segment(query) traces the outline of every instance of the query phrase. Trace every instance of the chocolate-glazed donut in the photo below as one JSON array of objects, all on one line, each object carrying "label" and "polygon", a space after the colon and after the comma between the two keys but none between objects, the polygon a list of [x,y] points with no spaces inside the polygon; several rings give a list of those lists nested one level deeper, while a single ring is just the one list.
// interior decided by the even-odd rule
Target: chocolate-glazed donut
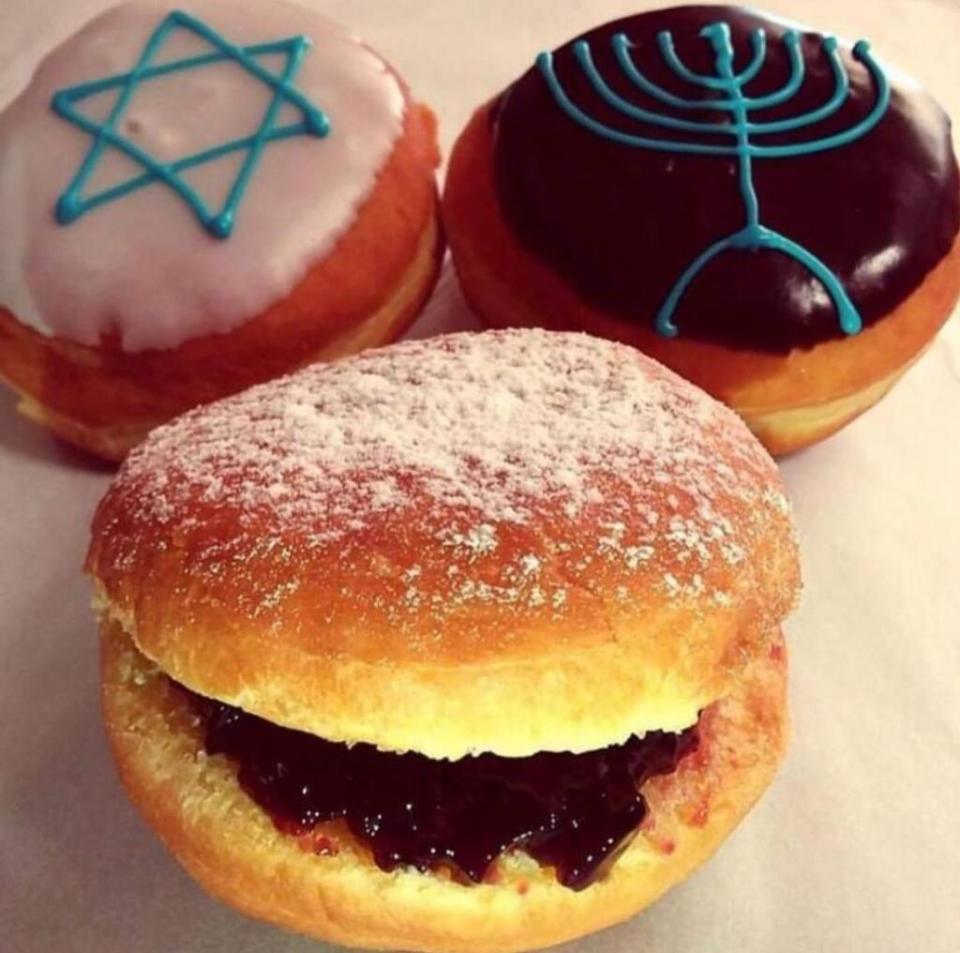
[{"label": "chocolate-glazed donut", "polygon": [[487,327],[535,326],[582,331],[633,344],[735,408],[772,453],[789,453],[832,434],[881,399],[925,350],[960,296],[960,185],[947,114],[917,84],[886,63],[883,49],[862,39],[854,43],[734,7],[693,6],[648,12],[599,27],[553,51],[542,53],[514,84],[479,108],[453,148],[444,197],[445,229],[466,297]]},{"label": "chocolate-glazed donut", "polygon": [[[495,168],[497,193],[505,215],[521,242],[548,262],[592,304],[649,324],[677,278],[702,250],[743,224],[744,210],[736,187],[736,157],[628,148],[574,122],[556,103],[542,72],[535,66],[505,93],[495,114]],[[799,156],[754,160],[752,174],[763,221],[816,254],[841,281],[867,326],[891,312],[949,250],[960,226],[960,189],[947,116],[927,94],[907,80],[891,77],[890,102],[876,126],[854,142]],[[834,304],[816,276],[791,257],[767,248],[719,254],[689,286],[676,311],[679,333],[733,347],[781,353],[844,335]],[[730,114],[707,108],[718,92],[680,80],[661,55],[657,34],[671,30],[679,57],[699,74],[712,74],[714,54],[701,29],[714,22],[728,23],[737,63],[750,61],[750,32],[764,29],[767,46],[760,71],[744,87],[745,94],[758,99],[783,87],[791,73],[786,24],[732,7],[691,6],[647,13],[607,24],[584,35],[597,69],[612,90],[639,106],[662,113],[669,108],[632,84],[618,61],[612,39],[623,32],[632,43],[632,59],[653,82],[685,98],[703,100],[704,109],[671,112],[681,118],[730,124]],[[864,63],[842,44],[837,50],[849,81],[849,92],[832,116],[793,131],[764,136],[763,145],[807,143],[843,132],[868,115],[877,97],[876,82]],[[717,138],[660,128],[627,117],[602,100],[576,59],[573,41],[553,55],[556,74],[572,100],[598,121],[623,132],[695,142]],[[806,74],[793,96],[761,112],[763,123],[809,114],[831,100],[836,83],[820,33],[802,32],[798,48]]]}]

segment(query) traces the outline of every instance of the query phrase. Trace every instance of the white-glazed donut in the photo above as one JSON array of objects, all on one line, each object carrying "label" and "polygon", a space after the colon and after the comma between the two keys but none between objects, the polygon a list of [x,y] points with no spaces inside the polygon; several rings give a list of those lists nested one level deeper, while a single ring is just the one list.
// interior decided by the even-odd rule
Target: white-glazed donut
[{"label": "white-glazed donut", "polygon": [[[105,348],[127,356],[175,349],[197,340],[231,333],[297,293],[313,270],[326,264],[377,194],[385,169],[411,133],[411,119],[423,120],[398,76],[375,52],[312,9],[279,0],[187,0],[176,13],[155,0],[137,0],[107,11],[47,57],[25,90],[0,117],[0,315],[56,344],[78,345],[98,357]],[[85,129],[55,106],[65,100],[79,116],[104,125],[125,91],[121,83],[90,96],[86,84],[130,73],[139,62],[147,72],[131,88],[111,130],[163,166],[258,133],[275,96],[279,103],[270,129],[291,128],[305,119],[305,102],[330,123],[327,135],[303,133],[266,141],[240,194],[232,234],[217,238],[176,190],[158,179],[89,209],[68,223],[57,217],[58,202],[88,200],[149,170],[108,138],[94,157],[99,130]],[[394,213],[408,211],[419,227],[412,236],[384,233],[385,244],[407,238],[406,265],[416,260],[420,273],[414,300],[432,280],[435,243],[432,203],[423,201],[423,181],[432,185],[432,122],[413,133],[431,144],[414,151],[420,188],[389,188]],[[215,212],[224,205],[250,150],[239,148],[225,156],[174,172]],[[318,348],[257,375],[255,354],[237,361],[246,367],[227,385],[189,394],[175,410],[241,387],[314,356]],[[267,80],[282,75],[293,55],[287,48],[261,53],[249,48],[304,37],[310,42],[290,71],[291,96],[280,94]],[[404,274],[389,266],[382,276],[373,268],[366,281],[381,284],[382,299],[397,295]],[[0,362],[0,373],[41,406],[50,404],[45,395]],[[220,52],[220,60],[153,75],[156,67]],[[369,307],[340,316],[344,331],[371,316]],[[386,319],[382,333],[360,343],[377,343],[392,336],[398,322]],[[243,47],[255,67],[249,68],[228,51]],[[70,192],[86,161],[90,178]],[[163,33],[151,55],[143,52],[160,29]],[[204,30],[234,47],[217,48]],[[409,305],[399,309],[408,321]]]}]

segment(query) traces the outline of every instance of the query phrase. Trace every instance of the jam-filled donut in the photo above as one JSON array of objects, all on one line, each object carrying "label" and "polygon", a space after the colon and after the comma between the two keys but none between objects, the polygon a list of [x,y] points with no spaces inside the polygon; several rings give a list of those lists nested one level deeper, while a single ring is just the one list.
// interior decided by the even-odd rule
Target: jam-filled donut
[{"label": "jam-filled donut", "polygon": [[636,345],[735,408],[773,453],[789,452],[828,436],[881,398],[920,354],[950,314],[960,289],[960,186],[947,115],[915,83],[893,69],[864,41],[851,44],[734,7],[690,6],[645,13],[596,28],[552,53],[543,53],[520,79],[476,113],[454,148],[444,202],[446,230],[465,292],[486,325],[585,330]]},{"label": "jam-filled donut", "polygon": [[585,335],[516,330],[453,335],[402,344],[312,367],[194,411],[154,431],[128,458],[96,514],[89,557],[103,637],[103,699],[107,728],[123,781],[132,799],[183,865],[211,892],[247,913],[318,937],[360,947],[442,951],[510,951],[545,946],[603,927],[639,911],[707,859],[771,781],[786,741],[786,658],[779,626],[797,594],[798,566],[789,507],[772,460],[733,412],[633,348]]},{"label": "jam-filled donut", "polygon": [[434,285],[441,253],[434,172],[439,157],[431,111],[415,102],[398,74],[371,49],[311,9],[281,0],[185,0],[178,8],[153,0],[133,0],[94,20],[47,57],[24,92],[0,116],[0,377],[22,396],[21,409],[63,437],[103,457],[118,459],[151,428],[184,410],[301,366],[393,340],[410,324]]}]

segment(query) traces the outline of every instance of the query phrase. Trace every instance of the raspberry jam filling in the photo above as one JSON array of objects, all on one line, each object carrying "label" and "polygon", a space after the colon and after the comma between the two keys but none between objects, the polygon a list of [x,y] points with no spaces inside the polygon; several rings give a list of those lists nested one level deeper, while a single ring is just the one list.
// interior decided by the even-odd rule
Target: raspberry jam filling
[{"label": "raspberry jam filling", "polygon": [[349,746],[278,726],[233,707],[188,693],[204,724],[206,752],[225,755],[237,764],[239,784],[283,832],[299,835],[328,820],[343,819],[354,836],[369,848],[377,865],[386,872],[408,865],[426,871],[446,866],[461,880],[482,882],[501,853],[518,847],[542,864],[554,867],[559,883],[575,890],[584,889],[604,873],[635,835],[648,809],[640,788],[649,777],[670,773],[699,744],[696,725],[680,733],[652,732],[619,745],[584,753],[541,753],[520,759],[487,754],[450,761],[433,760],[417,754],[383,752],[368,744]]}]

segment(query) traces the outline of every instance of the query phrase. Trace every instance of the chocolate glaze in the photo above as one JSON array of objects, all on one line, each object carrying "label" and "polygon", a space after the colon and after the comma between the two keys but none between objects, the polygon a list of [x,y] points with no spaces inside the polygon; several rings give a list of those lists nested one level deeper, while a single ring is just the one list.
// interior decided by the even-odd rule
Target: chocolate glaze
[{"label": "chocolate glaze", "polygon": [[[734,158],[648,151],[611,142],[579,126],[559,109],[539,71],[532,68],[503,95],[495,112],[495,183],[504,215],[520,241],[564,277],[588,303],[648,327],[675,280],[704,248],[745,224]],[[911,294],[950,248],[960,228],[960,185],[947,116],[927,94],[893,73],[891,105],[877,126],[857,142],[807,156],[754,160],[753,174],[763,222],[809,249],[838,276],[868,326],[876,322]],[[843,336],[833,304],[818,281],[794,260],[769,250],[725,253],[708,265],[683,297],[676,316],[680,335],[744,349],[781,353]],[[767,63],[744,92],[757,97],[781,86],[790,72],[781,38],[788,26],[736,7],[692,6],[651,12],[617,21],[584,34],[601,74],[615,91],[646,109],[666,109],[626,81],[611,52],[611,36],[623,30],[634,43],[633,58],[650,79],[680,96],[708,99],[710,93],[680,81],[662,62],[655,36],[662,30],[672,31],[679,56],[695,71],[713,74],[713,51],[698,31],[719,19],[730,23],[738,65],[750,59],[749,31],[760,26],[767,31]],[[872,107],[876,93],[867,70],[844,47],[842,56],[850,77],[849,99],[832,118],[795,132],[763,137],[763,144],[798,142],[839,132],[862,118]],[[803,33],[801,47],[807,68],[804,85],[791,100],[755,116],[765,122],[805,113],[830,99],[834,82],[817,33]],[[572,41],[554,54],[558,76],[573,100],[599,120],[626,132],[663,138],[663,130],[627,120],[600,100],[572,56]],[[686,110],[681,118],[729,122],[728,113]]]},{"label": "chocolate glaze", "polygon": [[349,747],[275,725],[235,708],[187,693],[204,722],[206,752],[226,755],[238,764],[238,781],[249,796],[269,814],[280,831],[301,835],[327,820],[344,819],[353,835],[369,847],[377,865],[386,872],[407,865],[426,871],[445,865],[466,880],[480,882],[503,851],[520,847],[540,862],[554,867],[560,883],[575,890],[583,889],[603,873],[635,834],[648,809],[639,788],[650,776],[672,772],[681,758],[696,748],[698,740],[696,725],[679,734],[653,732],[620,745],[582,754],[544,753],[525,758],[505,758],[487,754],[455,761],[435,761],[414,753],[394,754],[363,744]]}]

